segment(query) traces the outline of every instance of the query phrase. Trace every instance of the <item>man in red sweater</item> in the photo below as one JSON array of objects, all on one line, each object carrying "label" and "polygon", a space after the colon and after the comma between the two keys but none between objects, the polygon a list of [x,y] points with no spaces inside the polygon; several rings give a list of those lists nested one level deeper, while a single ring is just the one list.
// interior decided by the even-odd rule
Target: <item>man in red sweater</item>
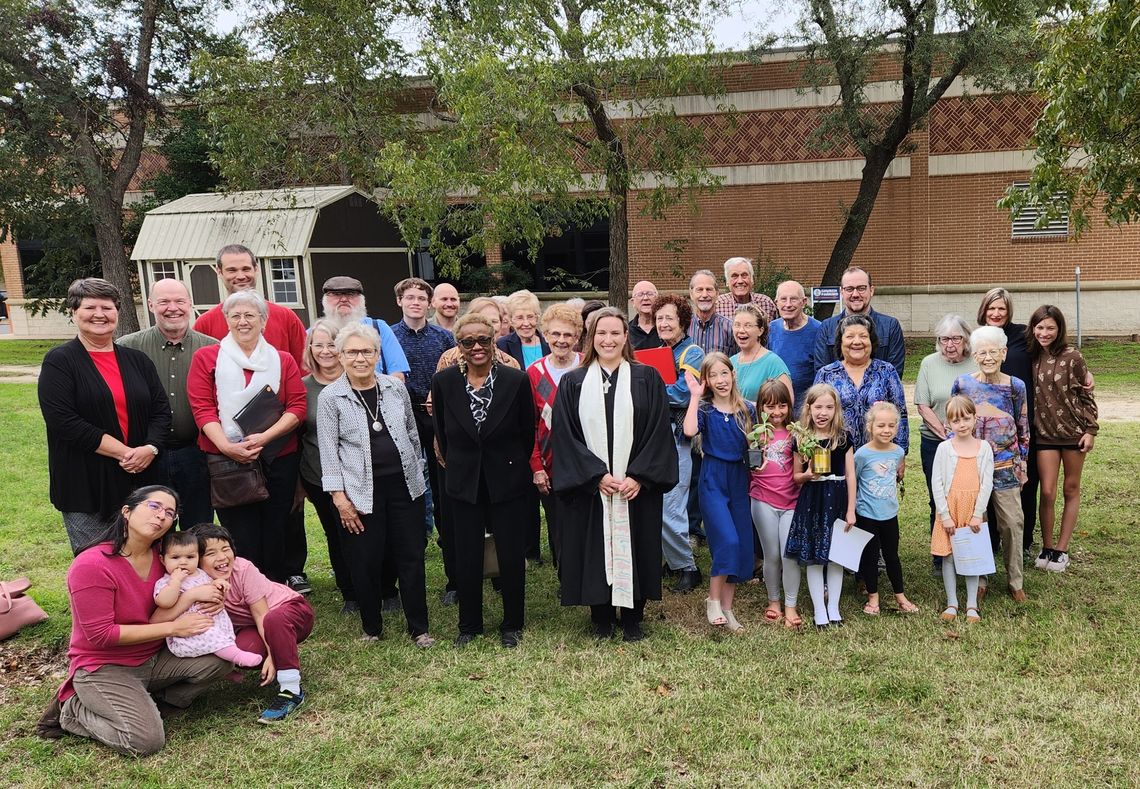
[{"label": "man in red sweater", "polygon": [[[294,311],[267,300],[269,315],[263,331],[264,339],[277,349],[288,352],[302,368],[306,334],[305,327]],[[240,244],[229,244],[220,250],[216,258],[216,268],[223,282],[227,295],[243,290],[254,289],[260,275],[256,258],[250,249]],[[194,324],[194,330],[220,340],[230,332],[220,304],[200,316]]]},{"label": "man in red sweater", "polygon": [[[304,351],[306,343],[306,329],[295,312],[267,300],[268,316],[262,334],[267,343],[293,357],[304,374]],[[223,282],[227,296],[238,291],[255,289],[260,275],[256,258],[249,248],[240,244],[230,244],[223,247],[216,256],[216,268]],[[304,511],[302,506],[293,511],[287,521],[284,532],[284,567],[287,574],[287,584],[293,590],[306,595],[311,593],[312,589],[303,570],[307,559],[307,545],[304,528]],[[194,324],[194,330],[220,340],[230,332],[220,304],[200,316]]]}]

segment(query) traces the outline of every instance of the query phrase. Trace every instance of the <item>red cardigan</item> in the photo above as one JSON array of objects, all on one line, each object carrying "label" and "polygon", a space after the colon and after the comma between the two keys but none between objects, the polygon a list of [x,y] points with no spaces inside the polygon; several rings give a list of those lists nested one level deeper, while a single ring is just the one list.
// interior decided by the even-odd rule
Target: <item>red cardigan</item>
[{"label": "red cardigan", "polygon": [[[200,430],[206,424],[220,421],[215,383],[215,371],[220,345],[211,345],[199,349],[193,356],[187,380],[187,392],[194,419]],[[294,414],[300,424],[304,424],[307,410],[307,393],[302,382],[298,365],[288,353],[278,350],[281,361],[281,383],[276,394],[285,407],[285,412]],[[283,456],[296,452],[298,446],[297,431],[293,430],[278,456]],[[204,432],[200,432],[198,442],[199,448],[208,453],[219,454],[219,450]],[[247,383],[252,377],[252,371],[246,370],[245,375]]]},{"label": "red cardigan", "polygon": [[544,356],[529,367],[526,372],[530,381],[535,408],[536,424],[535,443],[530,462],[532,472],[544,471],[549,475],[552,469],[551,417],[558,388],[546,369],[548,356]]}]

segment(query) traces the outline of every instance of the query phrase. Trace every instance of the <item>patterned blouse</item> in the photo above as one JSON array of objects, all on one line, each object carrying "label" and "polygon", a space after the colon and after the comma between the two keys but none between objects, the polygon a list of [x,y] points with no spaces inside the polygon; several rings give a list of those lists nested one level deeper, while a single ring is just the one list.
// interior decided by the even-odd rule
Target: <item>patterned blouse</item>
[{"label": "patterned blouse", "polygon": [[977,409],[976,437],[987,441],[992,447],[994,458],[994,490],[1003,490],[1020,487],[1015,473],[1015,463],[1024,469],[1029,450],[1029,432],[1026,387],[1020,378],[1010,376],[1010,384],[996,384],[980,381],[968,374],[958,377],[952,386],[951,395],[962,394],[973,401]]},{"label": "patterned blouse", "polygon": [[477,428],[480,430],[485,419],[492,400],[497,369],[497,365],[493,364],[484,383],[476,389],[467,378],[465,383],[466,391],[469,397],[471,412]]},{"label": "patterned blouse", "polygon": [[899,409],[900,417],[895,443],[906,452],[909,448],[909,434],[908,415],[904,390],[900,378],[893,365],[882,360],[872,359],[864,373],[861,385],[857,388],[840,360],[823,367],[817,372],[814,383],[826,383],[834,387],[839,393],[845,428],[853,449],[858,450],[866,441],[864,425],[867,412],[871,405],[879,401],[891,402]]}]

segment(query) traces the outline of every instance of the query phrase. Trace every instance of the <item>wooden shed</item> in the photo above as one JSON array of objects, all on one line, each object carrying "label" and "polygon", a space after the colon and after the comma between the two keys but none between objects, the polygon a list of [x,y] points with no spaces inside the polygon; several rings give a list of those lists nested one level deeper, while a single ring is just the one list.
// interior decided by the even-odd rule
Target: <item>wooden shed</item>
[{"label": "wooden shed", "polygon": [[220,302],[224,289],[215,269],[215,257],[220,247],[237,242],[250,248],[258,259],[260,276],[257,289],[270,300],[294,310],[307,326],[321,314],[321,284],[330,276],[347,275],[359,279],[364,286],[370,314],[393,322],[401,317],[394,303],[393,286],[410,273],[410,254],[393,223],[383,215],[374,199],[352,186],[327,186],[216,194],[192,194],[147,212],[131,257],[136,264],[144,298],[155,280],[174,277],[186,283],[197,315]]}]

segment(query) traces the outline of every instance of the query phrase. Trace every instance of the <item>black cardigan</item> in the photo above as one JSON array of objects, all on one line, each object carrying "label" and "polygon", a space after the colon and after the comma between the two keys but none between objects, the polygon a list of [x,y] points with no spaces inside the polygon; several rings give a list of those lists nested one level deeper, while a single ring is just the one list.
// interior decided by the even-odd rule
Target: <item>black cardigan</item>
[{"label": "black cardigan", "polygon": [[476,428],[466,390],[466,377],[456,365],[437,372],[432,381],[433,416],[437,441],[446,466],[446,491],[451,499],[472,504],[477,503],[481,476],[485,482],[490,503],[500,503],[528,493],[533,487],[533,476],[530,466],[530,458],[535,446],[535,408],[529,380],[526,373],[498,364],[492,399],[481,430]]},{"label": "black cardigan", "polygon": [[[130,446],[153,445],[162,450],[170,433],[171,417],[170,405],[153,363],[143,352],[114,344],[127,402],[128,437],[122,435],[111,392],[87,351],[77,338],[50,350],[44,357],[38,384],[39,402],[46,426],[51,503],[61,512],[99,513],[103,517],[111,517],[131,491],[152,481],[155,463],[139,474],[131,474],[121,468],[117,460],[96,454],[103,435],[108,434]],[[183,380],[174,385],[186,386]]]},{"label": "black cardigan", "polygon": [[[519,364],[521,370],[525,372],[527,368],[523,353],[523,347],[521,338],[513,331],[504,337],[499,338],[496,343],[497,347],[513,357]],[[549,355],[551,351],[547,342],[540,331],[535,333],[539,341],[541,349],[541,353],[543,357]]]}]

